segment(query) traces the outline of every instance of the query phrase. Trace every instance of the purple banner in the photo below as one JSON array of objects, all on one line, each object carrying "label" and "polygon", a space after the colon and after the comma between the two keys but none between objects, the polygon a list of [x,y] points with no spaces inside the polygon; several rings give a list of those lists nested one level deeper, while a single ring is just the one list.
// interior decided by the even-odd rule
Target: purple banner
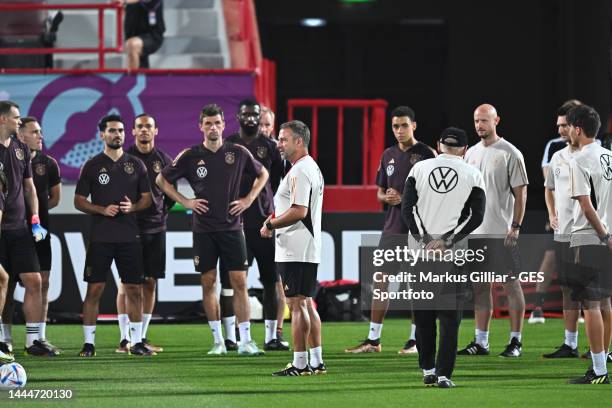
[{"label": "purple banner", "polygon": [[126,129],[126,147],[133,143],[131,129],[135,115],[145,112],[156,118],[159,131],[155,144],[172,156],[186,147],[196,144],[203,139],[198,127],[198,117],[202,107],[212,102],[221,106],[225,113],[226,123],[225,136],[239,129],[235,118],[239,101],[253,95],[254,79],[250,74],[186,75],[159,75],[100,74],[94,75],[0,75],[0,99],[11,99],[20,105],[22,116],[36,116],[43,127],[45,150],[60,163],[63,179],[68,181],[77,179],[80,168],[87,159],[102,151],[103,145],[97,130],[97,124],[100,118],[109,113],[118,113],[124,118]]}]

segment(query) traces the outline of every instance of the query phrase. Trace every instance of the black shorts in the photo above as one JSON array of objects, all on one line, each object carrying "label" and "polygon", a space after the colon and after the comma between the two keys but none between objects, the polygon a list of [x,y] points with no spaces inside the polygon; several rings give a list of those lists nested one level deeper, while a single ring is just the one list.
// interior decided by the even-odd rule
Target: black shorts
[{"label": "black shorts", "polygon": [[161,279],[165,278],[166,256],[166,231],[149,234],[140,234],[141,239],[144,275],[147,278]]},{"label": "black shorts", "polygon": [[518,276],[521,271],[521,266],[520,253],[518,245],[513,248],[507,248],[504,244],[504,239],[500,238],[477,238],[475,239],[469,239],[468,244],[469,248],[475,251],[484,249],[484,260],[481,262],[473,262],[471,265],[471,271],[480,271],[495,272],[496,275],[503,275]]},{"label": "black shorts", "polygon": [[[259,272],[259,279],[263,286],[274,286],[279,279],[278,271],[276,271],[275,254],[275,243],[274,239],[266,238],[261,237],[259,229],[245,229],[244,231],[247,250],[247,254],[248,266],[251,267],[256,258]],[[231,288],[228,271],[223,262],[220,262],[220,280],[223,288],[227,289]]]},{"label": "black shorts", "polygon": [[160,49],[163,43],[163,37],[152,33],[145,33],[137,36],[143,41],[143,52],[140,58],[140,68],[149,68],[149,63],[148,56],[154,53]]},{"label": "black shorts", "polygon": [[27,228],[15,230],[3,230],[0,239],[0,263],[10,276],[16,276],[22,273],[40,272],[40,266],[36,250],[34,239]]},{"label": "black shorts", "polygon": [[51,240],[51,236],[52,235],[48,234],[45,239],[38,242],[35,242],[35,246],[38,258],[41,271],[50,271],[52,262]]},{"label": "black shorts", "polygon": [[277,262],[277,269],[282,279],[284,291],[286,297],[294,297],[301,296],[312,297],[315,295],[317,282],[317,272],[318,264],[302,262]]},{"label": "black shorts", "polygon": [[612,295],[612,257],[611,252],[606,246],[600,245],[586,245],[573,248],[575,255],[576,264],[568,286],[571,288],[571,292],[572,300],[577,301],[589,300],[594,301],[601,300]]},{"label": "black shorts", "polygon": [[106,282],[111,269],[111,265],[114,259],[122,283],[127,284],[142,284],[144,277],[143,270],[142,247],[141,242],[110,243],[92,242],[88,244],[84,275],[84,281],[91,283],[99,283]]},{"label": "black shorts", "polygon": [[557,281],[559,285],[570,287],[570,281],[574,276],[574,270],[575,266],[574,261],[574,253],[568,242],[562,242],[554,241],[555,260],[557,273]]},{"label": "black shorts", "polygon": [[216,268],[218,260],[221,261],[228,271],[246,271],[248,267],[247,253],[245,239],[242,229],[236,231],[223,231],[193,234],[193,245],[194,265],[197,272],[204,273]]}]

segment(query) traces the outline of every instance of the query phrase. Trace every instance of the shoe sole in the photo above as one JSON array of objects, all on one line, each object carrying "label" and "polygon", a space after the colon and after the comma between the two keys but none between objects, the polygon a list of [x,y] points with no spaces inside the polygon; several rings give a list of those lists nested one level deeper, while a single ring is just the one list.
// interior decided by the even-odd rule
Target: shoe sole
[{"label": "shoe sole", "polygon": [[528,319],[528,324],[544,324],[545,322],[545,318],[533,318]]},{"label": "shoe sole", "polygon": [[379,353],[383,350],[379,349],[369,348],[365,350],[363,349],[345,349],[345,353],[353,354],[370,353]]},{"label": "shoe sole", "polygon": [[398,352],[398,354],[418,354],[418,350],[417,350],[416,346],[415,346],[408,349],[400,349]]},{"label": "shoe sole", "polygon": [[123,354],[127,354],[125,353],[129,354],[129,351],[126,349],[117,349],[116,348],[115,353]]}]

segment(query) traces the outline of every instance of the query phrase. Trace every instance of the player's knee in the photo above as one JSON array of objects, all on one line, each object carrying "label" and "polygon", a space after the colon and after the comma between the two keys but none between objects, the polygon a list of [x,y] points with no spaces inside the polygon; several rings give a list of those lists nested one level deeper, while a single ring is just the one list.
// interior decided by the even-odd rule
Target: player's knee
[{"label": "player's knee", "polygon": [[231,286],[234,290],[235,291],[242,291],[246,290],[246,281],[247,281],[246,277],[246,273],[241,271],[240,272],[236,271],[229,272]]},{"label": "player's knee", "polygon": [[28,291],[41,291],[42,281],[39,273],[26,273],[19,276],[27,292]]},{"label": "player's knee", "polygon": [[133,37],[126,40],[125,45],[125,49],[127,53],[132,54],[137,54],[139,55],[142,51],[143,47],[143,43],[141,39],[138,37]]}]

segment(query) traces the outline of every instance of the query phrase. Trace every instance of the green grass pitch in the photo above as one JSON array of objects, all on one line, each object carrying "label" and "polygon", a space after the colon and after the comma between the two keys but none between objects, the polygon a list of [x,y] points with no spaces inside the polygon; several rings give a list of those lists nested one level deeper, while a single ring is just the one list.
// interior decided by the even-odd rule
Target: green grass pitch
[{"label": "green grass pitch", "polygon": [[[29,389],[69,389],[73,391],[73,400],[8,400],[8,392],[0,392],[0,406],[71,407],[163,407],[170,408],[193,407],[369,407],[388,406],[443,407],[556,407],[607,406],[611,400],[612,390],[610,385],[577,386],[564,383],[568,378],[584,374],[589,362],[585,360],[544,360],[540,356],[562,343],[563,329],[561,320],[549,319],[545,325],[525,325],[523,337],[523,357],[516,359],[504,359],[497,356],[507,342],[508,323],[505,319],[492,321],[491,356],[458,358],[453,379],[458,387],[454,389],[424,388],[416,355],[398,355],[397,351],[403,343],[409,331],[408,320],[390,319],[385,322],[383,333],[383,352],[379,354],[348,355],[343,352],[345,347],[355,345],[367,333],[367,323],[324,323],[324,358],[329,371],[327,376],[273,378],[270,372],[283,368],[292,358],[291,352],[273,352],[261,357],[239,357],[234,353],[224,357],[211,357],[206,355],[213,341],[207,325],[151,325],[149,336],[153,342],[165,346],[165,351],[154,357],[146,358],[114,354],[119,335],[117,325],[99,325],[97,331],[97,357],[88,359],[76,357],[82,343],[82,331],[79,325],[50,325],[47,330],[49,338],[64,349],[64,354],[56,359],[18,356],[17,361],[27,369]],[[464,320],[461,326],[460,347],[473,338],[474,320]],[[24,335],[23,326],[14,328],[15,347],[22,348]],[[253,326],[253,334],[260,345],[263,340],[263,325],[259,323]],[[580,350],[584,351],[586,344],[581,324]],[[290,328],[287,323],[286,338]]]}]

